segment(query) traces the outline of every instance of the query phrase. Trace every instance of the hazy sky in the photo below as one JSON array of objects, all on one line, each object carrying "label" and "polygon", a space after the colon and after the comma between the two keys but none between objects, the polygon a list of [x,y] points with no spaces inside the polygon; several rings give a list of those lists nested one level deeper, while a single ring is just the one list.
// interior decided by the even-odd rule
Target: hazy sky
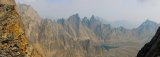
[{"label": "hazy sky", "polygon": [[113,22],[115,22],[123,20],[127,21],[131,24],[133,25],[134,22],[134,26],[133,27],[138,25],[144,21],[144,20],[149,19],[153,21],[160,22],[160,0],[18,0],[19,3],[25,3],[32,6],[33,8],[37,10],[39,14],[43,17],[54,18],[63,18],[61,17],[67,18],[72,15],[76,13],[80,13],[78,14],[82,17],[86,16],[89,17],[93,14],[97,16],[101,17],[108,21]]}]

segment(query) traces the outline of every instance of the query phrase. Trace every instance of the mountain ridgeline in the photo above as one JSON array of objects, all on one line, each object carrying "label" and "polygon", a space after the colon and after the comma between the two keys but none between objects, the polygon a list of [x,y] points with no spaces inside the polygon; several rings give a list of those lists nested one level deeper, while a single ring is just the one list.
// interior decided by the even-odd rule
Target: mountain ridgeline
[{"label": "mountain ridgeline", "polygon": [[85,17],[81,19],[78,14],[75,14],[71,16],[67,19],[60,19],[56,20],[48,19],[42,19],[32,7],[28,5],[23,4],[19,4],[17,8],[18,12],[22,18],[23,24],[26,26],[24,26],[26,34],[25,32],[25,34],[26,36],[32,44],[35,49],[44,57],[135,57],[138,52],[138,51],[146,42],[150,41],[150,40],[154,35],[159,26],[159,24],[149,20],[147,20],[141,25],[137,28],[132,29],[128,29],[121,27],[114,28],[109,24],[103,24],[96,16],[92,15],[91,18],[89,18]]}]

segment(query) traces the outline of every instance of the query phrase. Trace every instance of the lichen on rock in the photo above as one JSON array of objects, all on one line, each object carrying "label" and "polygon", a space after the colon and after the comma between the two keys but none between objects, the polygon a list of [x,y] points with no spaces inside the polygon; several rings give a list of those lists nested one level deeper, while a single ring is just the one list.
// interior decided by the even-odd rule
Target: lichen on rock
[{"label": "lichen on rock", "polygon": [[23,26],[20,15],[17,12],[15,8],[15,3],[14,5],[15,1],[13,0],[0,0],[0,57],[31,57],[32,51],[33,49],[31,45],[29,45],[29,43],[25,35],[24,34]]}]

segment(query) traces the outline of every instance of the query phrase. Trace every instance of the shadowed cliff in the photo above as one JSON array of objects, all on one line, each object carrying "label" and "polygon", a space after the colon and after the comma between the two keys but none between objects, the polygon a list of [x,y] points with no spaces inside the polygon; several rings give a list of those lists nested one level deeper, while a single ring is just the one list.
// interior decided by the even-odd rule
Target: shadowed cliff
[{"label": "shadowed cliff", "polygon": [[138,57],[159,57],[160,55],[160,26],[158,30],[157,31],[157,32],[153,38],[150,42],[144,45],[144,46],[139,52],[137,56]]}]

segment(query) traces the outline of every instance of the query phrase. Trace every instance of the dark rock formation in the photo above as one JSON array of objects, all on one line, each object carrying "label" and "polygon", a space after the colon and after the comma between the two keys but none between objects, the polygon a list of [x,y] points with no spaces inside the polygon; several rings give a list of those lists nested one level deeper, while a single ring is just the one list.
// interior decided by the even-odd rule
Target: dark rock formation
[{"label": "dark rock formation", "polygon": [[160,55],[160,26],[158,30],[157,31],[157,32],[151,41],[145,45],[144,46],[139,52],[137,56],[138,57],[159,57]]}]

